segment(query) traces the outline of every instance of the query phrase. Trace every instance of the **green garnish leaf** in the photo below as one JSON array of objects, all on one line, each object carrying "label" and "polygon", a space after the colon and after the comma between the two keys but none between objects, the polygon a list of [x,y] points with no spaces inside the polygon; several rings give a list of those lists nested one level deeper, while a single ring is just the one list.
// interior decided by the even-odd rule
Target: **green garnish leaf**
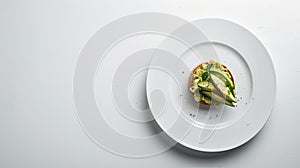
[{"label": "green garnish leaf", "polygon": [[205,80],[208,78],[209,74],[208,70],[206,73],[205,71],[202,75],[202,79]]},{"label": "green garnish leaf", "polygon": [[207,67],[207,71],[211,71],[210,70],[212,66],[212,64],[208,64]]},{"label": "green garnish leaf", "polygon": [[228,88],[229,87],[231,86],[229,81],[227,80],[226,80],[225,84]]}]

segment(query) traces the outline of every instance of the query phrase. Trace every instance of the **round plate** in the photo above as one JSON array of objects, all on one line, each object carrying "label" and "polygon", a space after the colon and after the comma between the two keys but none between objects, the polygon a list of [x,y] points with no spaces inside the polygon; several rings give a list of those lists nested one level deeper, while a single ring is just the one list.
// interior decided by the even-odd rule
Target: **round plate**
[{"label": "round plate", "polygon": [[[157,123],[172,139],[185,146],[192,149],[205,152],[219,152],[229,150],[237,147],[245,143],[255,136],[262,128],[270,116],[275,99],[276,87],[276,79],[274,67],[271,59],[267,51],[261,42],[250,32],[239,25],[229,21],[220,19],[202,19],[192,22],[199,30],[205,34],[210,42],[201,42],[185,50],[179,55],[165,54],[169,56],[158,54],[154,55],[147,77],[147,98],[152,113]],[[211,60],[219,61],[230,69],[235,81],[238,101],[235,108],[224,106],[218,108],[214,107],[199,107],[198,103],[194,101],[188,85],[190,73],[198,64]],[[161,103],[161,100],[157,98],[158,94],[165,97],[165,103]],[[200,55],[194,54],[196,50]],[[214,51],[210,50],[213,46]]]}]

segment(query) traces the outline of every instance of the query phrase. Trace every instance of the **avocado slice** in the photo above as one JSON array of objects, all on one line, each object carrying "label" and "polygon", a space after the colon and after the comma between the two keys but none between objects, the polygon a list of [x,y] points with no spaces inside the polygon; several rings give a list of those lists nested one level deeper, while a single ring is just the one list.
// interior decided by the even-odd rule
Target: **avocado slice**
[{"label": "avocado slice", "polygon": [[202,97],[202,94],[199,90],[198,88],[194,93],[194,100],[197,100],[195,101],[200,102]]},{"label": "avocado slice", "polygon": [[203,101],[207,104],[211,104],[211,99],[208,97],[204,96],[202,92],[201,92],[198,88],[194,94],[194,100],[196,100],[198,102]]},{"label": "avocado slice", "polygon": [[210,73],[213,74],[222,80],[225,84],[230,90],[230,91],[235,98],[235,91],[234,93],[235,86],[227,73],[218,68],[214,65],[210,68]]},{"label": "avocado slice", "polygon": [[219,91],[220,92],[226,97],[226,100],[230,101],[228,102],[232,102],[236,103],[237,102],[234,96],[231,92],[230,90],[222,80],[213,74],[211,74],[211,78],[210,78],[212,82],[216,87]]},{"label": "avocado slice", "polygon": [[226,103],[224,104],[228,105],[232,107],[235,107],[233,103],[234,102],[231,102],[227,100],[212,92],[206,91],[201,91],[204,95],[210,98],[215,100],[216,101],[222,103]]},{"label": "avocado slice", "polygon": [[207,91],[215,91],[216,90],[212,83],[211,83],[208,81],[202,81],[198,83],[198,87],[202,90]]},{"label": "avocado slice", "polygon": [[[211,104],[211,98],[210,98],[206,96],[202,93],[200,94],[202,94],[201,101],[205,102],[207,104]],[[201,92],[201,91],[200,90],[200,92]]]}]

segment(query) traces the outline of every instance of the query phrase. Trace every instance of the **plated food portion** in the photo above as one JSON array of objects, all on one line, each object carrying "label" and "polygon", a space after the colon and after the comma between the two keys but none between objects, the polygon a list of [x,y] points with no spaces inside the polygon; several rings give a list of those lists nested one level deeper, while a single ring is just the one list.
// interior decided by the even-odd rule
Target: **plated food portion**
[{"label": "plated food portion", "polygon": [[218,106],[223,103],[228,106],[235,107],[237,102],[235,88],[234,80],[232,75],[228,68],[224,65],[218,62],[212,61],[202,63],[195,68],[192,72],[190,78],[189,90],[193,94],[194,100],[201,104]]}]

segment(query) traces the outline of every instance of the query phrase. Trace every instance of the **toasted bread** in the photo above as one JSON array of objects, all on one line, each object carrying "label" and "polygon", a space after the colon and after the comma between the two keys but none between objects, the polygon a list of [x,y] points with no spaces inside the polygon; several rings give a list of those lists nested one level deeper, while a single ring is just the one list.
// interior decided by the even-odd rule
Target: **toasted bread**
[{"label": "toasted bread", "polygon": [[[193,81],[194,79],[193,74],[196,74],[197,69],[200,68],[203,64],[207,64],[210,62],[206,62],[202,63],[195,67],[191,73],[189,83],[189,88],[193,85]],[[224,65],[222,63],[223,68],[224,66],[225,71],[229,73],[231,79],[233,84],[234,84],[234,79],[231,73],[228,68]],[[207,102],[201,101],[198,103],[209,106],[212,104],[209,104],[205,103]]]}]

